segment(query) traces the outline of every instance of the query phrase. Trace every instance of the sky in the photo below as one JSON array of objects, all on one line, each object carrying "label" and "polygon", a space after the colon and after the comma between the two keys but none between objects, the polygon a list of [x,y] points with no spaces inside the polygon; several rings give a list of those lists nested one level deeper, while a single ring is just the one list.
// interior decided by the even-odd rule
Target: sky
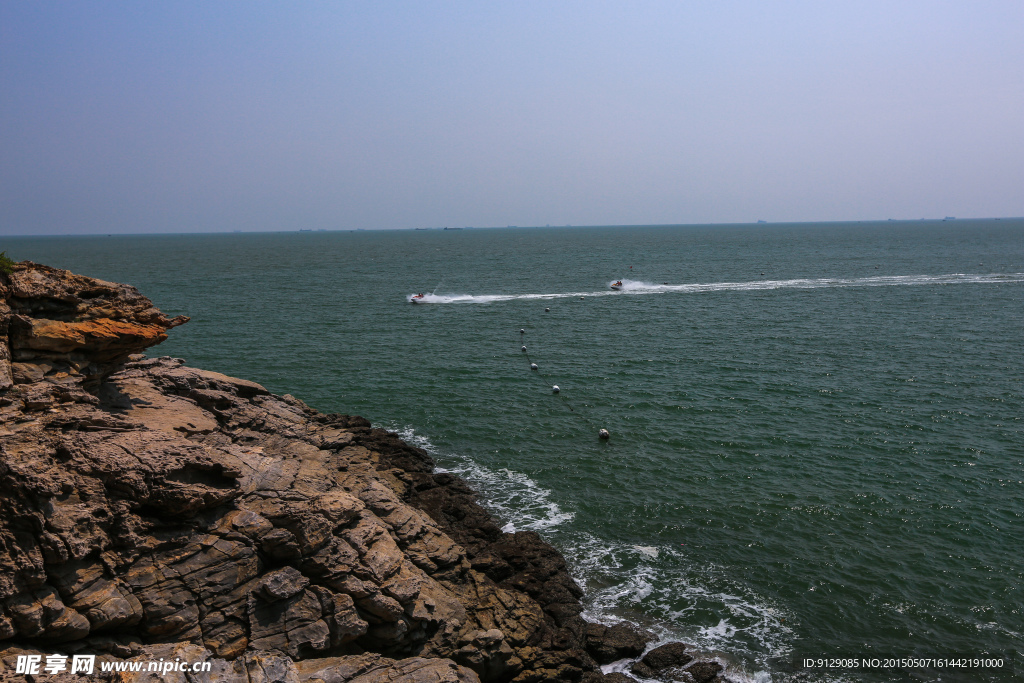
[{"label": "sky", "polygon": [[625,225],[1024,216],[1024,3],[1019,0],[700,1],[332,2],[195,1],[151,2],[0,0],[0,235],[383,229],[447,226]]}]

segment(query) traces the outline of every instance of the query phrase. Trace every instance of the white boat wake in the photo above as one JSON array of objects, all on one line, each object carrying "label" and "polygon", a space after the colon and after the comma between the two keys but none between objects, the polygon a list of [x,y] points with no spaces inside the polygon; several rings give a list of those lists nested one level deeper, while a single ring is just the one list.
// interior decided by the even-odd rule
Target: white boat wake
[{"label": "white boat wake", "polygon": [[1024,273],[958,274],[932,275],[879,276],[858,278],[824,278],[681,284],[660,284],[623,279],[620,290],[603,289],[598,291],[574,292],[478,295],[464,294],[426,294],[414,300],[414,295],[409,295],[406,300],[419,304],[481,304],[519,300],[543,300],[568,298],[677,293],[696,293],[726,291],[752,291],[782,289],[807,289],[851,287],[977,284],[999,284],[1024,282]]}]

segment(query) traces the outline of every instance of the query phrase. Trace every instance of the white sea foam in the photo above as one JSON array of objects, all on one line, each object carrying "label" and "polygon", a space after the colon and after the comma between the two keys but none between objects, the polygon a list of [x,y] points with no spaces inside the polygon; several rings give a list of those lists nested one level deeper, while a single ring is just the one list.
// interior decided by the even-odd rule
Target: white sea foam
[{"label": "white sea foam", "polygon": [[552,529],[574,518],[574,513],[563,511],[558,504],[551,499],[551,492],[539,485],[527,475],[505,468],[494,470],[480,465],[464,455],[452,453],[440,453],[427,438],[417,434],[410,426],[394,430],[408,443],[424,449],[434,457],[444,463],[447,467],[437,467],[437,471],[450,472],[464,479],[483,495],[482,503],[504,524],[502,530],[510,533],[523,530],[545,530]]},{"label": "white sea foam", "polygon": [[722,579],[722,573],[713,567],[693,565],[682,548],[606,541],[586,532],[574,530],[566,524],[574,518],[574,512],[562,510],[552,498],[553,494],[525,474],[505,468],[493,469],[480,465],[467,456],[440,451],[425,437],[407,427],[395,429],[408,443],[423,448],[445,466],[436,469],[462,476],[484,496],[481,502],[505,524],[503,531],[534,530],[545,531],[566,557],[574,578],[586,591],[584,617],[590,621],[612,624],[623,620],[622,614],[644,614],[644,626],[659,635],[658,643],[682,640],[692,643],[708,654],[730,654],[729,680],[741,683],[771,681],[767,660],[791,654],[792,630],[785,624],[786,614],[742,585]]},{"label": "white sea foam", "polygon": [[942,285],[971,284],[999,284],[1024,282],[1024,273],[955,274],[929,275],[880,276],[857,278],[808,278],[738,282],[692,283],[684,284],[655,283],[624,279],[621,290],[579,291],[575,292],[477,295],[468,294],[426,295],[420,302],[434,304],[482,304],[518,300],[534,300],[652,294],[681,293],[685,294],[727,291],[754,291],[784,289],[807,289],[855,287]]},{"label": "white sea foam", "polygon": [[651,546],[631,545],[608,542],[586,533],[575,533],[572,539],[560,544],[575,578],[586,591],[584,617],[592,622],[613,623],[620,620],[619,614],[641,612],[649,621],[643,625],[659,635],[659,643],[680,640],[692,643],[706,653],[725,653],[744,660],[746,671],[736,665],[742,663],[731,658],[730,679],[737,681],[769,680],[769,659],[791,655],[793,632],[785,623],[788,614],[741,584],[725,579],[717,568],[692,563],[684,550],[669,546],[658,548],[657,556],[650,553]]}]

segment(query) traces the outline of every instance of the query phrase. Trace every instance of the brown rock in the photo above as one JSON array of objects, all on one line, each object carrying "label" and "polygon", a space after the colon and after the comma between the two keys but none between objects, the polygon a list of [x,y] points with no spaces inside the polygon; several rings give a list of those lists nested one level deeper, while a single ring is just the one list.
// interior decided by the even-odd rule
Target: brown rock
[{"label": "brown rock", "polygon": [[268,602],[272,602],[292,597],[301,592],[309,585],[309,579],[304,576],[296,569],[292,567],[287,567],[271,572],[263,577],[257,590],[257,594]]},{"label": "brown rock", "polygon": [[4,277],[3,300],[0,306],[0,391],[15,383],[33,383],[50,374],[58,378],[72,376],[90,382],[103,378],[132,355],[166,339],[166,330],[188,321],[187,317],[167,318],[133,287],[76,275],[66,271],[28,262],[14,265],[14,272]]},{"label": "brown rock", "polygon": [[[140,324],[110,319],[101,319],[83,322],[66,322],[42,319],[32,319],[25,316],[17,315],[12,318],[11,342],[14,349],[28,349],[66,354],[73,352],[87,353],[101,361],[121,357],[125,358],[136,350],[149,347],[167,339],[165,328],[159,325]],[[124,349],[133,349],[126,353]]]},{"label": "brown rock", "polygon": [[723,670],[723,666],[716,662],[697,662],[686,668],[686,672],[698,683],[708,683],[715,680]]},{"label": "brown rock", "polygon": [[611,626],[606,626],[602,624],[588,624],[586,632],[586,644],[587,650],[598,664],[607,664],[621,659],[639,657],[644,651],[648,643],[655,640],[655,636],[630,624],[624,623],[619,623]]},{"label": "brown rock", "polygon": [[623,673],[615,672],[603,675],[595,672],[586,674],[582,680],[585,683],[635,683],[636,680]]},{"label": "brown rock", "polygon": [[633,665],[631,671],[635,674],[643,677],[650,678],[668,669],[678,669],[693,661],[694,657],[687,652],[692,646],[677,642],[671,642],[653,649],[644,656],[640,661]]},{"label": "brown rock", "polygon": [[54,369],[54,365],[44,362],[38,363],[10,363],[9,366],[12,377],[14,383],[21,384],[27,384],[41,381],[46,374]]}]

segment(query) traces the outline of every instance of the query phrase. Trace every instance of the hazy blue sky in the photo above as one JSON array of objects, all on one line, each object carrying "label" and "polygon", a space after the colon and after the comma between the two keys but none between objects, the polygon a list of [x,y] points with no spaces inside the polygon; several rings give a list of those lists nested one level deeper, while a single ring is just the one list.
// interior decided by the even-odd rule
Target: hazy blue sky
[{"label": "hazy blue sky", "polygon": [[117,233],[571,224],[626,224],[1006,216],[1024,216],[1024,1],[806,1],[538,2],[140,2],[0,0],[0,234]]}]

